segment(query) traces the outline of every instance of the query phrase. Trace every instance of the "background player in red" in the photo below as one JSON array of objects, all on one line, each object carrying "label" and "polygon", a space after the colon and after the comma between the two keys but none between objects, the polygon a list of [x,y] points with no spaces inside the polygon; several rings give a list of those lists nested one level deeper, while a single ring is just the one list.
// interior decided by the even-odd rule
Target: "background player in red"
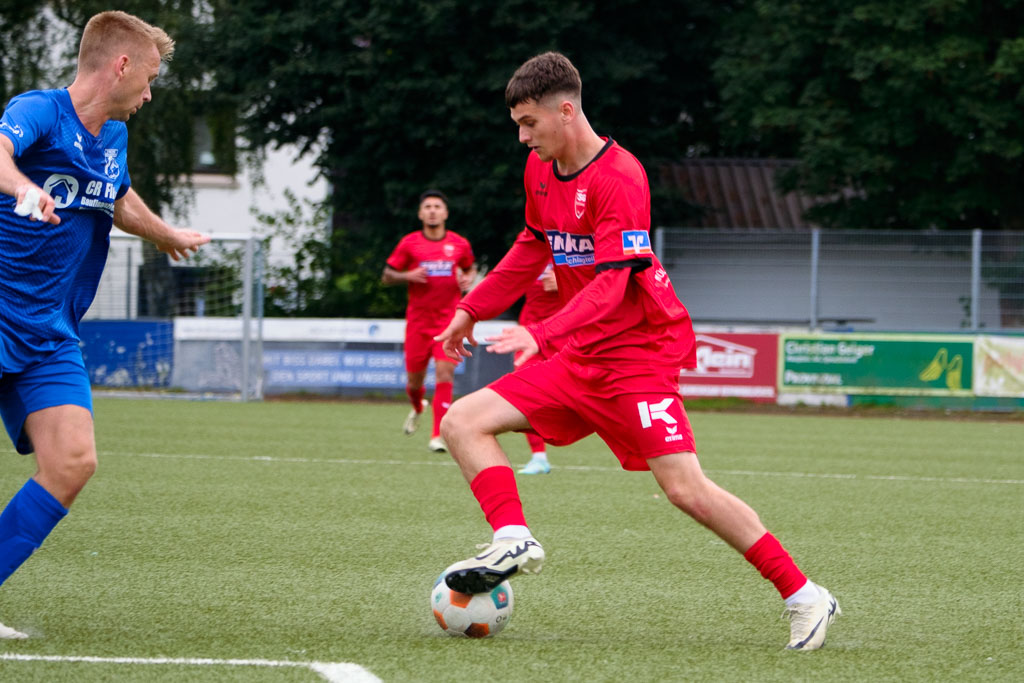
[{"label": "background player in red", "polygon": [[419,419],[427,404],[424,383],[430,359],[435,361],[435,390],[433,404],[433,428],[429,445],[430,450],[441,453],[446,449],[439,430],[440,422],[452,401],[455,362],[446,356],[440,343],[432,339],[450,320],[463,291],[467,290],[476,276],[475,261],[470,244],[466,239],[446,228],[448,213],[448,199],[440,190],[427,190],[420,196],[418,214],[423,229],[404,236],[387,260],[382,277],[384,284],[408,284],[408,299],[404,350],[407,375],[406,391],[413,407],[403,425],[404,432],[410,436],[416,431]]},{"label": "background player in red", "polygon": [[[487,350],[501,353],[522,351],[518,364],[552,342],[561,348],[552,358],[509,374],[456,402],[442,422],[442,433],[494,532],[493,542],[484,552],[449,567],[444,580],[454,591],[481,593],[514,573],[539,573],[546,556],[527,526],[510,464],[495,436],[503,432],[533,429],[550,443],[567,444],[596,432],[611,448],[625,470],[650,470],[670,501],[739,552],[774,584],[787,605],[791,630],[788,649],[811,650],[820,647],[840,607],[830,592],[808,580],[751,507],[707,478],[698,462],[693,435],[678,388],[679,369],[695,366],[695,340],[688,312],[678,299],[667,274],[650,247],[650,192],[645,171],[638,160],[611,139],[598,137],[582,112],[580,75],[566,56],[548,52],[528,60],[515,73],[506,88],[506,100],[522,143],[530,147],[524,178],[527,226],[498,266],[460,303],[450,325],[438,337],[453,360],[470,355],[464,340],[474,344],[473,323],[505,311],[553,257],[564,308],[543,322],[505,329]],[[593,552],[613,556],[623,550],[607,546]]]},{"label": "background player in red", "polygon": [[[553,268],[553,263],[549,263],[542,274],[526,290],[524,304],[518,320],[520,325],[524,326],[546,319],[561,309],[562,305]],[[551,471],[544,440],[534,432],[526,431],[525,436],[531,451],[531,460],[518,471],[522,474],[545,474]],[[520,368],[542,361],[548,354],[538,353],[528,357]],[[523,352],[517,352],[516,360],[521,356]]]}]

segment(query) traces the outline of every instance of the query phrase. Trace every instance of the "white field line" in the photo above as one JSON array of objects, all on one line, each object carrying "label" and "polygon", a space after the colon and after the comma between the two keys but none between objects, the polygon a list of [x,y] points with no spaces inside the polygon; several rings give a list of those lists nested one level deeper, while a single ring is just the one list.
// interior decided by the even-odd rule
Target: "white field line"
[{"label": "white field line", "polygon": [[[227,456],[207,454],[101,452],[100,456],[129,457],[142,457],[146,458],[260,462],[294,464],[368,465],[377,466],[432,466],[455,467],[453,460],[419,461],[372,459],[319,458],[263,456]],[[851,474],[800,472],[782,472],[747,470],[705,470],[708,475],[729,475],[759,477],[809,478],[876,481],[944,483],[961,484],[1024,485],[1024,479],[1003,479],[898,475]],[[587,472],[616,472],[622,469],[615,466],[584,466],[564,465],[558,466],[559,470]]]},{"label": "white field line", "polygon": [[67,663],[98,663],[121,664],[196,666],[223,666],[280,668],[284,667],[305,668],[317,673],[330,683],[380,683],[381,679],[357,664],[344,662],[336,663],[289,661],[279,661],[255,659],[162,658],[107,657],[81,656],[40,655],[8,653],[0,653],[0,660],[19,661],[37,661]]}]

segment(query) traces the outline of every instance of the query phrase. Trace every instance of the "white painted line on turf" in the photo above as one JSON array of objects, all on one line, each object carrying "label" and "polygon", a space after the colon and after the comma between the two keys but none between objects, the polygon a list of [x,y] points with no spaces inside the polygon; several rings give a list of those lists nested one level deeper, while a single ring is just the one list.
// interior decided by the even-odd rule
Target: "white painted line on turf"
[{"label": "white painted line on turf", "polygon": [[165,658],[102,657],[88,656],[37,655],[10,653],[0,653],[0,660],[19,661],[35,661],[77,663],[93,663],[194,666],[233,666],[237,667],[306,668],[318,674],[331,683],[381,683],[381,679],[357,664],[344,662],[329,663],[321,662],[281,661],[254,659]]},{"label": "white painted line on turf", "polygon": [[[101,456],[228,461],[281,463],[286,464],[322,464],[355,465],[432,466],[455,467],[453,460],[414,461],[400,460],[288,457],[266,456],[233,456],[201,454],[100,452]],[[887,475],[796,472],[780,472],[770,471],[710,469],[704,471],[710,475],[726,475],[801,478],[939,483],[1012,485],[1024,485],[1024,479],[1006,479],[896,475]],[[569,471],[592,472],[619,472],[621,468],[613,466],[596,466],[562,465],[557,469]]]}]

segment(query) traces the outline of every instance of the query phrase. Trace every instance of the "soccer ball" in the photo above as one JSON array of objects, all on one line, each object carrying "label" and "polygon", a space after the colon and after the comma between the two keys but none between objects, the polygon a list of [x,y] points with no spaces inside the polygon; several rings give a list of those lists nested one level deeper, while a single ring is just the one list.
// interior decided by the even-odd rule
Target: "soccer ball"
[{"label": "soccer ball", "polygon": [[450,635],[477,638],[492,636],[503,630],[510,620],[513,608],[513,594],[511,586],[508,581],[504,581],[489,592],[471,595],[452,591],[443,580],[447,570],[436,579],[430,598],[433,614],[440,628]]}]

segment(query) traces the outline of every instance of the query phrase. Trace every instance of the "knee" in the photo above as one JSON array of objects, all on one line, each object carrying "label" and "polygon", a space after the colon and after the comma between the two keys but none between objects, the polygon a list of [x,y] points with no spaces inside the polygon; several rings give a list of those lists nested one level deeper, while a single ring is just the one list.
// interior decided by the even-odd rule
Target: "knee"
[{"label": "knee", "polygon": [[664,488],[664,492],[671,503],[699,523],[706,525],[711,515],[710,491],[699,482],[695,483],[683,482],[674,482],[673,484]]},{"label": "knee", "polygon": [[94,474],[97,468],[98,460],[94,446],[83,445],[67,450],[57,458],[47,458],[44,464],[40,462],[40,473],[52,480],[58,481],[68,490],[80,490]]},{"label": "knee", "polygon": [[459,435],[467,426],[467,419],[469,415],[465,409],[463,401],[457,399],[451,405],[442,418],[440,425],[440,432],[443,439],[448,443],[457,439]]}]

